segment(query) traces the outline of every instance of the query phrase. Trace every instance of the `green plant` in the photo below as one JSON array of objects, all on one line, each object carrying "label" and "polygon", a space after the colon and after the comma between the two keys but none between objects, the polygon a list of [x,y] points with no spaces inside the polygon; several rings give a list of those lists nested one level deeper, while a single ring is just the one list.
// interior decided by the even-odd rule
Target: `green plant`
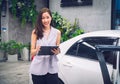
[{"label": "green plant", "polygon": [[27,46],[19,42],[14,41],[16,40],[11,40],[7,42],[0,42],[0,50],[1,50],[7,53],[12,55],[15,54],[20,53],[23,48]]},{"label": "green plant", "polygon": [[0,7],[2,3],[2,0],[0,0]]},{"label": "green plant", "polygon": [[3,51],[7,51],[7,43],[3,42],[0,42],[0,50]]},{"label": "green plant", "polygon": [[60,15],[59,16],[58,12],[52,12],[52,16],[53,20],[52,18],[52,24],[55,28],[59,29],[62,33],[61,41],[63,42],[67,40],[76,36],[84,33],[84,30],[80,28],[78,24],[79,24],[79,22],[77,18],[75,18],[75,20],[74,24],[72,24]]},{"label": "green plant", "polygon": [[34,3],[34,0],[9,0],[10,6],[10,12],[15,16],[13,17],[18,17],[21,22],[22,27],[24,24],[25,26],[25,24],[30,22],[30,24],[31,22],[33,26],[34,26],[38,12],[36,11],[36,7]]}]

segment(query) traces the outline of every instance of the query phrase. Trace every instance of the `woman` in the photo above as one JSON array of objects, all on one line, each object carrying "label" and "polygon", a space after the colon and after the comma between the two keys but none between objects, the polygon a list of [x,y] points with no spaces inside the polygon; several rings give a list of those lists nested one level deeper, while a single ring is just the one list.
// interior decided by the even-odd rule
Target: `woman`
[{"label": "woman", "polygon": [[31,72],[33,84],[58,84],[58,69],[57,62],[58,60],[56,55],[60,53],[60,49],[59,48],[55,49],[52,49],[52,53],[53,51],[54,55],[46,55],[48,56],[42,55],[38,55],[37,53],[41,50],[41,46],[59,46],[60,43],[61,33],[58,29],[56,29],[51,26],[52,16],[50,10],[47,8],[42,8],[40,12],[39,13],[36,24],[35,28],[32,32],[31,39],[31,56],[35,56],[31,63],[30,70],[30,74]]}]

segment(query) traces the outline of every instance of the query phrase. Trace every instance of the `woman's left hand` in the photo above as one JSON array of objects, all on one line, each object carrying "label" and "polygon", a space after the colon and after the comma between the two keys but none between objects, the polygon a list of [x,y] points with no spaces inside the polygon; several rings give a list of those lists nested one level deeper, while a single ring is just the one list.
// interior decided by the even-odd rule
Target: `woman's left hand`
[{"label": "woman's left hand", "polygon": [[55,49],[55,48],[51,50],[55,55],[59,54],[60,52],[60,48]]}]

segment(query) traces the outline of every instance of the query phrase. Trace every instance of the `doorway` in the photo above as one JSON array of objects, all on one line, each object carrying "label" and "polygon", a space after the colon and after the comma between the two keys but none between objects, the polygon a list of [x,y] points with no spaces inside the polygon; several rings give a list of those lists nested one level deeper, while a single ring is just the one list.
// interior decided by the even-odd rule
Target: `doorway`
[{"label": "doorway", "polygon": [[112,0],[112,7],[111,16],[112,14],[111,21],[111,29],[116,30],[120,29],[120,0]]}]

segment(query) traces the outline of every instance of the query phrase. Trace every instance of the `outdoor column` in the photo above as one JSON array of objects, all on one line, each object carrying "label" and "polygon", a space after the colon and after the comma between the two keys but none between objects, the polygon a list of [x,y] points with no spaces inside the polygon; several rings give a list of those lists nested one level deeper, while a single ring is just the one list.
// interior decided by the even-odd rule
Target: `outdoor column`
[{"label": "outdoor column", "polygon": [[1,16],[1,41],[5,42],[8,41],[8,26],[9,18],[8,5],[8,0],[3,0],[2,3]]},{"label": "outdoor column", "polygon": [[[8,4],[8,0],[2,0],[2,2],[1,6],[2,4],[1,9],[1,41],[4,42],[8,41],[8,30],[9,22],[8,24],[9,20],[9,15]],[[5,54],[4,56],[3,52],[0,51],[0,60],[4,60],[4,59],[8,57],[6,56],[5,58]]]}]

